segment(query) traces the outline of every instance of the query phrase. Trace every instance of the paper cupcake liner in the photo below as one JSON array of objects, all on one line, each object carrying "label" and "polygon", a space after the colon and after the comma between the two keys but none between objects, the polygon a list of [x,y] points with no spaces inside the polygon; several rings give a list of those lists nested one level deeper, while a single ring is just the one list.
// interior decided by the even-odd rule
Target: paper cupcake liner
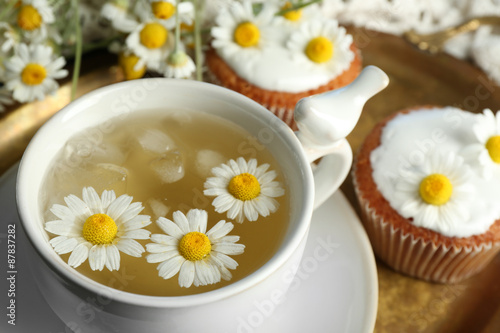
[{"label": "paper cupcake liner", "polygon": [[409,234],[404,234],[401,229],[396,228],[378,215],[359,191],[355,183],[355,188],[361,210],[363,223],[372,245],[375,255],[396,271],[424,280],[442,283],[456,283],[481,271],[495,256],[500,250],[500,243],[488,243],[470,247],[462,246],[447,246]]}]

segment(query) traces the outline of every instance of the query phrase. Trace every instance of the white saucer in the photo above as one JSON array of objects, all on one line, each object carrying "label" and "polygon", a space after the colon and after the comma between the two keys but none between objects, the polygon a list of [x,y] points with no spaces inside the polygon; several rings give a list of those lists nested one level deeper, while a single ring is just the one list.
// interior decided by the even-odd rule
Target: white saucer
[{"label": "white saucer", "polygon": [[[314,212],[309,238],[299,270],[284,302],[276,306],[272,304],[262,304],[246,318],[242,318],[238,331],[251,333],[300,332],[373,332],[376,317],[378,297],[378,283],[374,256],[365,232],[357,216],[342,193],[338,191]],[[31,249],[21,229],[16,210],[15,195],[16,166],[0,178],[0,272],[7,273],[7,233],[9,224],[16,224],[16,288],[15,292],[16,316],[15,326],[8,325],[5,306],[0,325],[0,331],[8,333],[13,332],[66,333],[72,332],[49,307],[38,290],[28,268]],[[8,282],[4,277],[0,282],[0,294],[4,305],[10,301],[7,295],[9,288]]]}]

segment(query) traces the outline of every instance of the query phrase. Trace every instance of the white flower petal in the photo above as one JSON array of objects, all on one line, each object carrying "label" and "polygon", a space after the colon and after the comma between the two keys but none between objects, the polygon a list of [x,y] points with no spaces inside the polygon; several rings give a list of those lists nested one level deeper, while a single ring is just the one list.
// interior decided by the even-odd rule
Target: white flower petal
[{"label": "white flower petal", "polygon": [[203,233],[207,232],[206,231],[207,223],[208,216],[206,211],[204,210],[196,209],[192,209],[190,210],[189,210],[186,217],[189,222],[189,231],[197,231]]},{"label": "white flower petal", "polygon": [[91,269],[95,271],[96,270],[102,271],[105,265],[106,261],[106,248],[102,245],[93,245],[89,252],[89,262]]},{"label": "white flower petal", "polygon": [[223,254],[230,255],[236,255],[241,254],[244,252],[245,246],[242,244],[227,243],[223,242],[219,242],[219,243],[213,245],[212,250]]},{"label": "white flower petal", "polygon": [[127,195],[122,195],[116,199],[108,206],[106,214],[116,221],[120,218],[122,214],[126,211],[132,200],[132,197],[131,197]]},{"label": "white flower petal", "polygon": [[120,256],[119,251],[117,247],[113,245],[111,245],[106,247],[106,260],[105,265],[110,271],[119,270],[120,266]]},{"label": "white flower petal", "polygon": [[168,235],[160,234],[153,234],[152,236],[151,234],[151,239],[153,242],[165,245],[173,246],[177,246],[179,239]]},{"label": "white flower petal", "polygon": [[150,243],[146,244],[146,250],[150,253],[161,253],[165,252],[176,251],[178,252],[178,246],[176,245],[167,245],[155,243]]},{"label": "white flower petal", "polygon": [[172,277],[179,272],[180,269],[185,260],[183,257],[179,256],[175,256],[175,257],[169,259],[159,264],[157,268],[159,272],[159,276],[165,279],[168,279]]},{"label": "white flower petal", "polygon": [[102,206],[102,202],[97,193],[92,187],[88,187],[83,189],[82,194],[82,198],[83,200],[90,209],[93,215],[94,214],[100,214],[104,213],[104,210]]},{"label": "white flower petal", "polygon": [[141,257],[142,253],[145,251],[141,244],[136,241],[132,239],[121,239],[116,243],[116,247],[122,252],[131,256],[136,257]]},{"label": "white flower petal", "polygon": [[78,240],[74,238],[67,238],[64,236],[60,236],[51,240],[51,244],[52,244],[56,253],[61,254],[69,253],[69,252],[73,251],[78,244]]},{"label": "white flower petal", "polygon": [[91,247],[91,244],[87,242],[83,242],[85,243],[81,243],[77,246],[75,248],[72,252],[68,260],[68,264],[73,267],[77,267],[81,265],[87,259],[89,255],[89,251]]},{"label": "white flower petal", "polygon": [[149,239],[150,237],[151,232],[149,230],[141,229],[135,229],[137,230],[132,230],[128,231],[120,237],[123,239],[139,239],[143,240],[145,239]]},{"label": "white flower petal", "polygon": [[170,251],[157,253],[153,253],[146,256],[147,262],[150,263],[155,263],[162,262],[179,255],[178,250],[173,250],[175,251]]},{"label": "white flower petal", "polygon": [[195,274],[195,265],[192,261],[186,260],[182,265],[180,269],[178,281],[180,286],[183,287],[189,288],[193,283]]},{"label": "white flower petal", "polygon": [[185,234],[191,231],[189,222],[186,216],[180,211],[177,211],[173,213],[173,218],[175,222],[175,223],[182,232],[184,234]]},{"label": "white flower petal", "polygon": [[[162,217],[159,217],[156,223],[166,234],[176,238],[179,239],[185,234],[179,227],[176,223],[172,222],[172,221]],[[175,220],[175,216],[174,214],[174,218]]]},{"label": "white flower petal", "polygon": [[224,220],[221,220],[209,230],[206,234],[209,238],[211,242],[217,240],[222,237],[226,236],[234,227],[233,223],[228,222],[227,224]]}]

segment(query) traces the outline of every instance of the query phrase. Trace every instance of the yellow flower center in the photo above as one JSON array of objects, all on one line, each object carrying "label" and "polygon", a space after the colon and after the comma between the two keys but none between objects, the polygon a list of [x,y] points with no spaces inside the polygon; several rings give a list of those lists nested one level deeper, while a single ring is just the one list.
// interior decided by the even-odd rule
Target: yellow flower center
[{"label": "yellow flower center", "polygon": [[129,80],[138,79],[144,76],[146,70],[146,66],[143,66],[137,70],[133,69],[139,60],[139,57],[136,56],[132,54],[130,55],[126,55],[122,53],[119,56],[118,63],[119,65],[122,69],[124,73],[126,80]]},{"label": "yellow flower center", "polygon": [[251,200],[256,198],[260,193],[261,188],[259,183],[256,177],[249,173],[243,173],[232,178],[229,183],[228,188],[229,193],[233,195],[237,199],[243,201]]},{"label": "yellow flower center", "polygon": [[420,184],[419,191],[420,195],[424,202],[430,204],[439,206],[444,204],[449,201],[453,191],[453,187],[449,179],[445,176],[441,174],[431,174],[423,179]]},{"label": "yellow flower center", "polygon": [[305,53],[310,60],[317,63],[323,63],[329,61],[333,56],[333,44],[327,37],[320,36],[310,40],[306,47]]},{"label": "yellow flower center", "polygon": [[[302,10],[298,9],[297,10],[293,10],[285,12],[283,15],[285,18],[291,21],[297,21],[301,19],[302,15]],[[291,2],[287,1],[283,7],[282,6],[282,10],[286,10],[290,8],[292,8],[292,6]]]},{"label": "yellow flower center", "polygon": [[209,238],[204,233],[196,232],[190,232],[183,236],[179,243],[178,248],[180,253],[186,260],[193,261],[197,261],[202,259],[206,257],[211,251],[211,244]]},{"label": "yellow flower center", "polygon": [[172,3],[164,1],[158,1],[152,3],[151,6],[153,14],[159,19],[168,19],[174,15],[175,13],[176,8],[175,7]]},{"label": "yellow flower center", "polygon": [[82,232],[84,239],[93,244],[93,245],[97,245],[110,244],[115,239],[117,232],[117,226],[112,218],[105,214],[95,214],[87,218],[84,224]]},{"label": "yellow flower center", "polygon": [[260,32],[258,27],[254,24],[250,22],[244,22],[239,24],[236,28],[234,32],[234,41],[239,45],[243,47],[251,47],[257,45],[259,41],[260,37]]},{"label": "yellow flower center", "polygon": [[493,136],[488,139],[485,146],[492,160],[496,163],[500,163],[500,135],[496,135],[498,136]]},{"label": "yellow flower center", "polygon": [[21,80],[27,85],[37,85],[41,84],[46,77],[47,75],[46,69],[42,66],[36,63],[30,63],[25,66],[21,73]]},{"label": "yellow flower center", "polygon": [[165,27],[158,23],[154,22],[146,24],[140,32],[140,42],[146,47],[151,49],[155,49],[160,47],[164,45],[166,41],[168,36],[168,32]]},{"label": "yellow flower center", "polygon": [[37,10],[31,5],[25,5],[20,8],[17,18],[17,24],[21,29],[29,31],[37,29],[41,26],[43,20],[41,16]]}]

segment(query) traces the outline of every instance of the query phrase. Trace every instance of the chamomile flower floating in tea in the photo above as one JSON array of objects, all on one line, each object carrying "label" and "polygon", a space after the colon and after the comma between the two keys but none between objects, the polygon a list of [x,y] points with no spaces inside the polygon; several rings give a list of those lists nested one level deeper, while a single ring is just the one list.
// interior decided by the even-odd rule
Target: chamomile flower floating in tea
[{"label": "chamomile flower floating in tea", "polygon": [[354,54],[350,49],[352,42],[352,36],[347,34],[345,28],[339,26],[335,20],[312,20],[303,23],[297,31],[291,34],[290,38],[287,43],[287,48],[293,52],[294,59],[313,71],[316,70],[322,71],[326,70],[333,75],[339,75],[348,68],[354,58]]},{"label": "chamomile flower floating in tea", "polygon": [[141,257],[145,248],[134,239],[149,239],[150,234],[149,230],[141,229],[152,223],[149,216],[138,214],[145,208],[138,202],[132,203],[132,197],[124,194],[117,198],[114,191],[103,191],[101,198],[92,187],[85,187],[82,192],[82,200],[73,194],[63,198],[67,206],[55,204],[50,211],[61,220],[47,221],[44,228],[49,232],[58,236],[49,241],[59,255],[71,252],[68,262],[69,265],[76,268],[88,259],[92,270],[102,270],[105,266],[111,271],[120,269],[120,251],[134,257]]},{"label": "chamomile flower floating in tea", "polygon": [[13,96],[17,101],[24,102],[28,102],[36,100],[43,100],[46,94],[54,93],[58,87],[56,80],[65,77],[69,71],[61,68],[65,65],[65,61],[62,56],[54,60],[52,48],[48,46],[32,44],[29,46],[25,44],[20,44],[16,51],[16,55],[10,58],[4,62],[6,70],[6,88],[13,92]]},{"label": "chamomile flower floating in tea", "polygon": [[179,273],[178,281],[181,287],[200,286],[212,284],[225,280],[230,280],[232,275],[229,269],[235,270],[239,264],[229,256],[243,253],[245,246],[237,243],[239,236],[227,236],[233,228],[233,224],[221,220],[207,232],[207,211],[192,208],[185,216],[180,210],[173,213],[174,222],[161,216],[157,221],[158,226],[167,234],[153,234],[150,239],[154,242],[146,245],[146,250],[152,254],[146,256],[148,263],[160,263],[157,268],[161,277],[168,279]]},{"label": "chamomile flower floating in tea", "polygon": [[470,214],[466,207],[463,203],[470,199],[473,189],[469,181],[471,174],[470,167],[464,163],[463,158],[451,152],[446,155],[442,155],[437,152],[432,152],[426,155],[424,162],[418,165],[414,165],[397,179],[396,188],[396,196],[401,197],[401,215],[406,218],[412,218],[415,225],[446,233],[456,224],[467,220]]},{"label": "chamomile flower floating in tea", "polygon": [[256,221],[259,215],[265,217],[274,212],[278,209],[279,205],[274,198],[284,195],[284,191],[279,182],[273,180],[278,176],[275,170],[267,171],[270,164],[264,164],[257,167],[257,159],[251,159],[247,162],[241,156],[236,160],[230,160],[227,164],[223,164],[212,169],[212,173],[216,177],[211,177],[206,180],[204,194],[208,196],[216,196],[212,203],[217,213],[223,213],[227,211],[227,217],[241,223],[246,219],[250,221]]},{"label": "chamomile flower floating in tea", "polygon": [[482,175],[487,179],[490,179],[493,175],[494,171],[500,172],[500,115],[497,111],[496,117],[490,109],[485,109],[482,115],[477,115],[477,121],[473,126],[474,138],[476,142],[469,145],[463,149],[462,154],[468,162],[478,167],[478,169],[482,171]]}]

